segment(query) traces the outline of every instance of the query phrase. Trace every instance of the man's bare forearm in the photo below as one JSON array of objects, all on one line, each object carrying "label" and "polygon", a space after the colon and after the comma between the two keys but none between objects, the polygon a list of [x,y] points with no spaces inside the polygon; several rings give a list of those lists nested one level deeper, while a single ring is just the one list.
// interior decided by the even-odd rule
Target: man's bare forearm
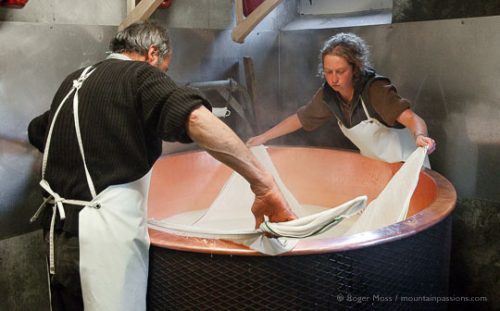
[{"label": "man's bare forearm", "polygon": [[215,158],[230,167],[237,172],[249,182],[254,193],[261,196],[270,190],[273,182],[272,176],[265,170],[252,153],[234,132],[225,124],[216,117],[205,107],[201,106],[193,111],[189,117],[187,126],[188,134],[197,144],[208,152]]}]

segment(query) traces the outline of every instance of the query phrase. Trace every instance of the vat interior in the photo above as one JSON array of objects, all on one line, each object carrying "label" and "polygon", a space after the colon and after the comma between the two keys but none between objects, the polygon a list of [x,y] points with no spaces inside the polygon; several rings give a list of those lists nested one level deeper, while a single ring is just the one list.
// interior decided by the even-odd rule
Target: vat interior
[{"label": "vat interior", "polygon": [[[331,207],[338,205],[360,195],[367,195],[369,201],[374,200],[402,164],[390,164],[366,158],[354,152],[330,149],[303,147],[269,147],[268,151],[284,183],[301,204]],[[194,151],[185,153],[166,156],[158,160],[153,169],[149,197],[148,218],[162,219],[185,212],[207,209],[216,197],[232,172],[229,168],[219,162],[203,151]],[[420,175],[419,183],[410,202],[409,217],[425,209],[435,200],[437,193],[437,186],[434,181],[424,170]]]}]

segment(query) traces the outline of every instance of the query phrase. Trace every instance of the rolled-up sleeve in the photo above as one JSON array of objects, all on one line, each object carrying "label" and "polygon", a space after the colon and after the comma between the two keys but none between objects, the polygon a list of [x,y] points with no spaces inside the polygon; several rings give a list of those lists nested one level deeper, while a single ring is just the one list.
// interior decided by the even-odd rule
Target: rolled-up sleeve
[{"label": "rolled-up sleeve", "polygon": [[157,128],[159,134],[162,139],[168,141],[176,141],[184,143],[188,143],[193,142],[187,133],[186,124],[190,114],[193,110],[203,105],[204,106],[211,110],[211,105],[199,92],[191,88],[178,88],[173,92],[163,104],[163,108],[161,110],[160,117]]},{"label": "rolled-up sleeve", "polygon": [[304,129],[305,130],[310,131],[314,130],[318,128],[329,120],[333,117],[333,113],[329,109],[325,103],[323,97],[323,90],[321,87],[315,94],[309,103],[299,108],[297,112],[297,115]]},{"label": "rolled-up sleeve", "polygon": [[162,140],[174,142],[188,143],[193,142],[187,134],[186,124],[190,114],[193,110],[201,106],[205,106],[210,110],[212,109],[208,100],[196,89],[189,87],[178,87],[166,74],[151,77],[142,85],[140,93],[144,116],[149,127],[153,128],[157,134]]},{"label": "rolled-up sleeve", "polygon": [[397,119],[401,113],[410,107],[409,101],[399,95],[394,85],[387,79],[377,79],[369,86],[369,96],[371,105],[387,125],[394,126],[398,124]]},{"label": "rolled-up sleeve", "polygon": [[28,128],[28,136],[29,142],[41,152],[44,152],[45,143],[45,139],[47,131],[50,111],[46,111],[45,113],[35,118],[29,123]]}]

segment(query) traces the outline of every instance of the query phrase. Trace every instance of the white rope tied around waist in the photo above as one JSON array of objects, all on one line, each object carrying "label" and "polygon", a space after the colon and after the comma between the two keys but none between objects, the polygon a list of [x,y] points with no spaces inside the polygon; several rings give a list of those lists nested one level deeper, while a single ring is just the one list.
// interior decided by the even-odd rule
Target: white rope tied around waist
[{"label": "white rope tied around waist", "polygon": [[49,197],[45,198],[43,202],[35,213],[30,220],[30,222],[36,221],[41,213],[47,205],[47,203],[52,204],[52,212],[49,235],[49,268],[50,274],[55,274],[54,245],[54,235],[55,223],[57,212],[59,212],[59,216],[62,221],[66,218],[63,203],[80,206],[87,206],[96,208],[100,208],[100,204],[87,201],[66,199],[62,197],[50,187],[49,183],[44,179],[40,182],[40,186],[49,193]]}]

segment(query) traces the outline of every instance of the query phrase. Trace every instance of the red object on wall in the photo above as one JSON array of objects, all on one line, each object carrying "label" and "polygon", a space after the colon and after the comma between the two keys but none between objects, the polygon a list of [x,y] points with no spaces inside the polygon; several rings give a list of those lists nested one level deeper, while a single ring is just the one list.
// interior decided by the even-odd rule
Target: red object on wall
[{"label": "red object on wall", "polygon": [[10,7],[15,8],[20,8],[24,7],[29,0],[0,0],[0,6]]},{"label": "red object on wall", "polygon": [[173,1],[174,0],[167,0],[163,1],[160,5],[161,10],[162,9],[166,9],[170,7]]},{"label": "red object on wall", "polygon": [[243,0],[243,13],[245,17],[246,17],[256,9],[260,4],[264,2],[264,0]]}]

